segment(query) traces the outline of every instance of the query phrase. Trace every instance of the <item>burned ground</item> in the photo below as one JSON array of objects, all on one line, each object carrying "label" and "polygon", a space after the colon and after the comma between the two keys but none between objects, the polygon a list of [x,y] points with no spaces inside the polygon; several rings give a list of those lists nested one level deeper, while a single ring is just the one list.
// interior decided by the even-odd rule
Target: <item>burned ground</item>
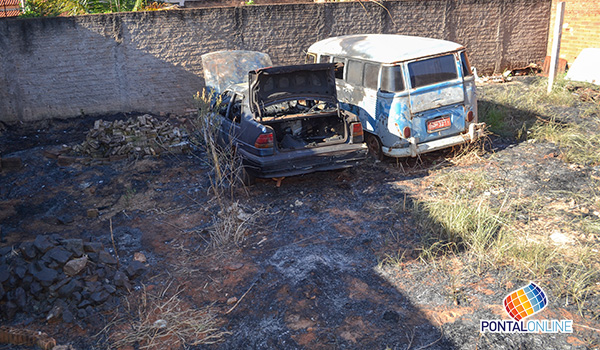
[{"label": "burned ground", "polygon": [[[170,155],[87,166],[80,164],[62,166],[42,154],[46,150],[82,141],[93,121],[73,121],[45,124],[42,138],[39,125],[7,126],[0,136],[0,151],[3,157],[21,157],[23,169],[0,172],[1,247],[13,247],[15,251],[38,236],[51,234],[100,243],[125,266],[133,261],[135,253],[142,253],[146,261],[146,274],[132,281],[130,292],[118,294],[118,305],[110,310],[98,307],[94,314],[66,322],[21,312],[10,318],[2,314],[1,325],[44,331],[60,344],[72,344],[75,349],[105,348],[142,317],[137,304],[149,295],[178,297],[181,307],[210,312],[223,340],[214,344],[190,345],[199,349],[475,349],[594,348],[600,345],[600,295],[589,294],[582,308],[547,287],[551,302],[540,317],[546,319],[574,319],[574,334],[533,335],[479,334],[480,319],[506,319],[501,300],[510,292],[528,283],[527,275],[515,273],[509,264],[478,269],[460,257],[461,250],[452,252],[458,256],[428,260],[421,257],[427,232],[419,222],[414,204],[436,194],[439,179],[448,174],[485,172],[496,184],[484,194],[501,207],[506,192],[539,197],[536,206],[558,205],[570,223],[597,222],[597,203],[582,199],[572,204],[570,193],[598,192],[599,168],[594,165],[576,165],[564,161],[557,146],[547,142],[517,141],[513,138],[493,136],[487,141],[486,152],[470,160],[451,150],[433,153],[418,159],[376,162],[370,159],[355,168],[288,178],[278,188],[273,180],[260,180],[252,187],[234,189],[233,199],[225,195],[225,206],[213,197],[208,176],[212,172],[200,150],[190,155]],[[535,239],[547,240],[555,229],[572,240],[584,241],[597,249],[600,235],[539,216],[532,206],[516,205],[510,209],[526,229],[545,224],[549,234]],[[241,244],[215,248],[210,243],[210,232],[222,208],[229,207],[238,219],[248,224]],[[88,217],[88,209],[98,209],[99,217]],[[163,318],[160,313],[148,316],[151,323]],[[133,348],[144,345],[142,338]],[[173,349],[181,346],[173,340]]]}]

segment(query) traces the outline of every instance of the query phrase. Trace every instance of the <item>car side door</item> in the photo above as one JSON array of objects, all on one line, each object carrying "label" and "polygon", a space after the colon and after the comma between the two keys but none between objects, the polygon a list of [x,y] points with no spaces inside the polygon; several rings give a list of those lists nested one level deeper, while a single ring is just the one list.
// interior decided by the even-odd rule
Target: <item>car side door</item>
[{"label": "car side door", "polygon": [[232,91],[226,91],[222,94],[221,101],[221,105],[218,111],[221,120],[220,125],[221,144],[225,147],[236,146],[239,141],[240,134],[241,108],[242,96]]}]

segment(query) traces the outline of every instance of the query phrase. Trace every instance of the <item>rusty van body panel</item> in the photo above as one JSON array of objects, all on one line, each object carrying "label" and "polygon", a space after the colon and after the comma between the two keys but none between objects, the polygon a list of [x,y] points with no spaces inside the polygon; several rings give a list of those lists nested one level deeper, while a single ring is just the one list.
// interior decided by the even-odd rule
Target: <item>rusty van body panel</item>
[{"label": "rusty van body panel", "polygon": [[338,96],[342,107],[358,115],[367,134],[367,143],[371,151],[380,159],[384,155],[394,157],[412,156],[476,140],[483,135],[484,123],[478,123],[476,90],[474,78],[463,45],[443,40],[399,35],[370,34],[366,35],[351,35],[326,39],[313,44],[308,50],[307,59],[317,62],[334,62],[341,66],[336,73]]}]

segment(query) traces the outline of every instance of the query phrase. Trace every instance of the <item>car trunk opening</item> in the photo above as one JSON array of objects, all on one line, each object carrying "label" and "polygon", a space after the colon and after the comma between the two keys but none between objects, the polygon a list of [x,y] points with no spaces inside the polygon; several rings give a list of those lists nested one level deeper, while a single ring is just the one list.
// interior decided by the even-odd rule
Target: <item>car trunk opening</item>
[{"label": "car trunk opening", "polygon": [[262,124],[269,126],[273,129],[275,141],[279,149],[297,149],[322,146],[345,142],[347,137],[346,124],[343,118],[339,114],[335,105],[329,103],[308,101],[289,101],[287,102],[265,108]]}]

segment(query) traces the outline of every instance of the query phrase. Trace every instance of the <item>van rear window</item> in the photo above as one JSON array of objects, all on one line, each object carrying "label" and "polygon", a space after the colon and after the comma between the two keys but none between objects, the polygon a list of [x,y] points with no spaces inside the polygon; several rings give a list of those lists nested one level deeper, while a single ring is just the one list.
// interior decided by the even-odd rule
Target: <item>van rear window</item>
[{"label": "van rear window", "polygon": [[451,54],[447,55],[423,60],[410,63],[408,65],[409,74],[412,88],[415,88],[451,80],[458,78],[456,64],[454,56]]}]

